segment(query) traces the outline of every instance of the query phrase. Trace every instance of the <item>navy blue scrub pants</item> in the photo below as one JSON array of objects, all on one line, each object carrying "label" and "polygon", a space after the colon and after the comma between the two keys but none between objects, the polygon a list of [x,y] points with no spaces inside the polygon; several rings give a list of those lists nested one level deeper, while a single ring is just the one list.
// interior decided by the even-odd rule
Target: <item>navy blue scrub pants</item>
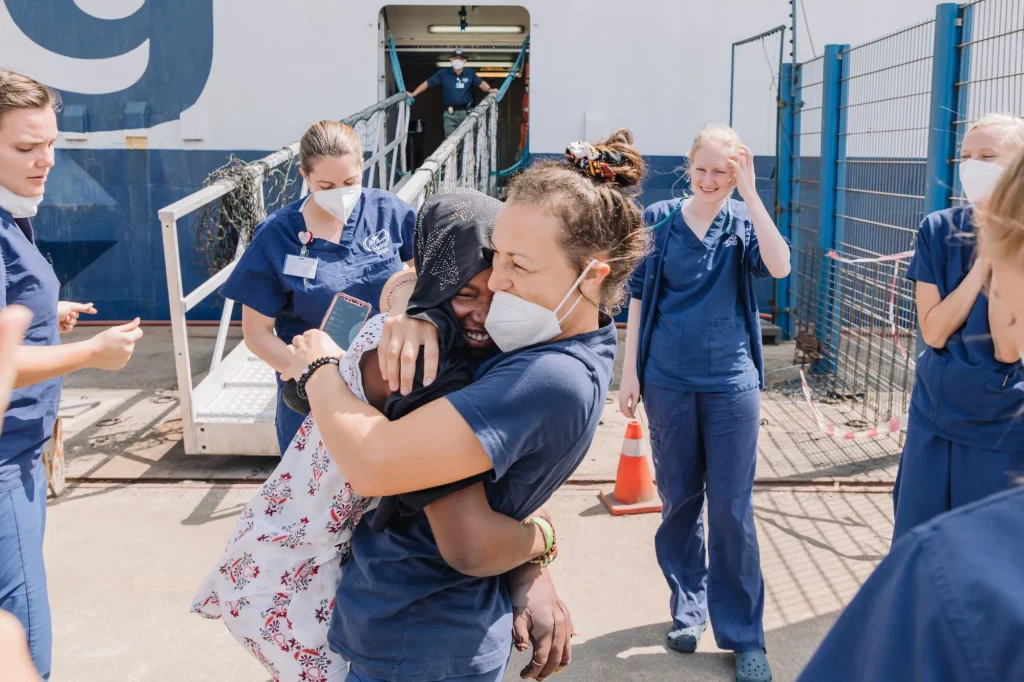
[{"label": "navy blue scrub pants", "polygon": [[[10,489],[0,491],[0,608],[9,612],[19,619],[26,633],[33,662],[43,680],[48,680],[50,675],[52,639],[49,602],[43,556],[43,540],[46,512],[46,476],[42,463],[37,463],[31,481],[18,480]],[[0,672],[5,667],[0,660]]]},{"label": "navy blue scrub pants", "polygon": [[[720,649],[742,651],[764,648],[763,616],[764,588],[754,520],[752,495],[760,419],[760,393],[758,389],[724,393],[696,393],[663,388],[647,383],[642,391],[650,426],[656,481],[663,504],[663,520],[655,538],[656,556],[671,590],[670,608],[675,629],[699,625],[710,617],[716,641]],[[705,563],[705,533],[703,515],[706,497],[711,531]]]},{"label": "navy blue scrub pants", "polygon": [[933,434],[930,430],[912,421],[909,425],[893,493],[895,517],[893,543],[913,528],[943,513],[969,504],[1014,486],[1017,480],[1024,476],[1024,451],[999,451],[962,445]]},{"label": "navy blue scrub pants", "polygon": [[290,408],[286,405],[283,399],[280,385],[279,383],[277,394],[277,405],[275,419],[275,426],[281,454],[283,456],[299,428],[305,419],[305,415],[301,415]]}]

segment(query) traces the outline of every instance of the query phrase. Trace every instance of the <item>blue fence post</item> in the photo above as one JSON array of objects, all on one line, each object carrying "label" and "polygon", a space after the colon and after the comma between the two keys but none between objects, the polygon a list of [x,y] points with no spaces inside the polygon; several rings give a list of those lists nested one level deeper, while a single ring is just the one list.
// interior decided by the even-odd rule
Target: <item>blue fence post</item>
[{"label": "blue fence post", "polygon": [[[956,153],[958,106],[957,79],[960,72],[960,50],[961,34],[959,5],[955,3],[943,3],[936,6],[931,92],[929,108],[929,124],[926,166],[926,189],[923,210],[925,215],[950,207],[955,180],[955,166],[952,161]],[[917,353],[923,351],[925,346],[919,323],[917,333]]]},{"label": "blue fence post", "polygon": [[[795,148],[795,91],[797,67],[792,64],[783,64],[780,72],[779,83],[779,105],[781,109],[777,134],[777,169],[776,179],[778,194],[777,225],[782,235],[793,241],[793,230],[791,224],[793,212],[792,204]],[[776,322],[783,330],[783,338],[787,340],[793,338],[795,331],[795,318],[791,308],[790,281],[795,275],[795,264],[790,276],[778,281],[777,285],[776,306],[779,312]],[[796,254],[795,244],[791,253]]]},{"label": "blue fence post", "polygon": [[[821,146],[819,189],[819,250],[822,260],[819,303],[815,329],[817,337],[824,346],[838,336],[835,298],[830,286],[832,265],[825,257],[826,253],[834,248],[836,233],[836,207],[838,170],[840,150],[841,122],[845,121],[841,110],[843,87],[843,53],[849,50],[849,45],[826,45],[823,66]],[[830,373],[836,370],[835,359],[827,359],[822,363],[817,363],[816,371]]]}]

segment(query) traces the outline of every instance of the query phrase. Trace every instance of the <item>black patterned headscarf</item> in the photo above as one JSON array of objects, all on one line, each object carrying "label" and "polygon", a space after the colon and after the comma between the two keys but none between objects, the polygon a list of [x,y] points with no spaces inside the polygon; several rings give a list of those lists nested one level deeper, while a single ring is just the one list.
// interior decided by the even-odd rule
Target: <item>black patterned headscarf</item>
[{"label": "black patterned headscarf", "polygon": [[[395,420],[424,405],[468,385],[472,380],[469,350],[450,302],[452,298],[478,274],[491,267],[493,254],[489,243],[495,220],[503,204],[498,200],[472,189],[458,189],[431,195],[420,209],[417,220],[414,258],[417,280],[407,308],[407,314],[430,322],[438,328],[440,358],[437,378],[428,386],[423,386],[423,357],[418,359],[413,389],[407,396],[395,392],[387,398],[383,411],[388,420]],[[372,528],[380,533],[386,528],[400,531],[412,515],[422,512],[426,505],[487,478],[489,474],[485,474],[421,491],[382,498],[370,522]]]},{"label": "black patterned headscarf", "polygon": [[502,206],[499,200],[472,189],[455,189],[433,195],[427,199],[419,211],[416,225],[414,259],[417,275],[416,283],[408,305],[407,314],[415,315],[429,309],[442,307],[477,274],[491,267],[493,253],[489,245],[496,218]]}]

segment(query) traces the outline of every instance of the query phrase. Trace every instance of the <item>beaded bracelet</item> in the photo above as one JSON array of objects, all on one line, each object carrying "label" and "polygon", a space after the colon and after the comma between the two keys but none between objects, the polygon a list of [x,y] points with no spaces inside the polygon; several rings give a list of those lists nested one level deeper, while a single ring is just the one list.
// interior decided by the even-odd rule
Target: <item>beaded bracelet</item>
[{"label": "beaded bracelet", "polygon": [[308,380],[316,370],[328,364],[339,365],[340,359],[336,357],[328,357],[319,358],[311,363],[298,379],[296,383],[296,394],[303,400],[309,400],[305,390],[305,386]]},{"label": "beaded bracelet", "polygon": [[530,563],[534,563],[538,564],[543,568],[551,564],[557,556],[557,537],[552,523],[542,517],[538,517],[534,516],[527,519],[522,523],[537,525],[541,530],[545,538],[545,552],[540,556],[530,560]]}]

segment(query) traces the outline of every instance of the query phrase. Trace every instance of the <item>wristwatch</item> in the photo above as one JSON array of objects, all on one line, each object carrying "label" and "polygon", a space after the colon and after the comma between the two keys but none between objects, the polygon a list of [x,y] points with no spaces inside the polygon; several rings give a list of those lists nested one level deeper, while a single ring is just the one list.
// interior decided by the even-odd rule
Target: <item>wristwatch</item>
[{"label": "wristwatch", "polygon": [[326,365],[331,364],[338,366],[341,360],[337,357],[325,356],[314,361],[306,368],[298,379],[296,385],[296,392],[302,400],[309,400],[305,390],[305,385],[311,375],[318,369]]}]

